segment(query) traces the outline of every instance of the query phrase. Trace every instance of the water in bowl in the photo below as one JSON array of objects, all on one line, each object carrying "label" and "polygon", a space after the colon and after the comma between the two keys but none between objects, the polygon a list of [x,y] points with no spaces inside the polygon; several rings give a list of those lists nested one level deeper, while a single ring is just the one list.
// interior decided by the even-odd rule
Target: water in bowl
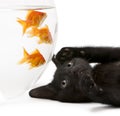
[{"label": "water in bowl", "polygon": [[[8,8],[4,8],[0,9],[0,61],[0,90],[3,95],[8,98],[13,97],[19,95],[29,89],[39,78],[43,71],[46,67],[52,56],[55,43],[56,39],[57,26],[56,11],[54,7],[42,6],[36,7],[32,7],[32,6],[28,7],[24,6],[25,7],[20,7],[16,7]],[[32,12],[39,13],[45,13],[46,17],[40,23],[39,21],[40,19],[35,15],[34,17],[34,13],[32,15]],[[41,57],[36,55],[35,56],[36,51],[45,59],[42,63],[36,57]],[[42,38],[46,40],[42,41]],[[49,41],[46,39],[52,39]],[[38,62],[38,64],[36,63],[34,62]],[[34,32],[35,34],[31,33]],[[43,30],[46,29],[46,31]],[[41,32],[38,31],[41,30]]]}]

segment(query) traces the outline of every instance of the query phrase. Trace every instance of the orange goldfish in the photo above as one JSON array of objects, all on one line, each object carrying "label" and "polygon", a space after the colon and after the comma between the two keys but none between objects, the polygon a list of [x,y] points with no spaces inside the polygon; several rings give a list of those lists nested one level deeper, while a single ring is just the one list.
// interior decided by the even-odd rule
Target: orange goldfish
[{"label": "orange goldfish", "polygon": [[38,43],[41,44],[42,43],[51,44],[52,42],[52,38],[51,34],[47,25],[44,27],[40,28],[40,29],[36,27],[31,27],[33,28],[29,31],[28,32],[28,33],[30,37],[34,37],[35,36],[39,38],[39,39]]},{"label": "orange goldfish", "polygon": [[30,54],[25,50],[25,47],[24,50],[24,56],[20,62],[18,63],[21,64],[22,64],[26,62],[30,64],[30,69],[33,68],[37,67],[45,63],[46,62],[44,58],[41,53],[40,53],[38,49],[37,49]]},{"label": "orange goldfish", "polygon": [[45,19],[47,16],[47,14],[43,12],[33,11],[35,10],[29,10],[27,16],[26,15],[26,20],[21,20],[23,19],[18,18],[17,22],[19,22],[23,27],[23,35],[29,27],[34,26],[38,27],[41,23],[42,25],[42,23]]}]

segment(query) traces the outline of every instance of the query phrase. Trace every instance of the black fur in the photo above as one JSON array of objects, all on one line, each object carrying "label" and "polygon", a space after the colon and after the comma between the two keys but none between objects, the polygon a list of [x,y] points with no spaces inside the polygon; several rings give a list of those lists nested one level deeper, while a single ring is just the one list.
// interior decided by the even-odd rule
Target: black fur
[{"label": "black fur", "polygon": [[92,101],[79,89],[79,85],[78,81],[79,77],[78,76],[79,72],[83,70],[89,73],[91,73],[91,68],[89,64],[85,61],[82,59],[74,59],[70,62],[67,62],[62,65],[59,65],[59,67],[56,63],[57,67],[57,69],[54,75],[54,78],[52,82],[46,86],[40,87],[31,91],[30,92],[30,96],[38,98],[43,98],[57,100],[64,102],[87,102]]},{"label": "black fur", "polygon": [[[57,100],[64,102],[98,102],[112,105],[116,106],[120,106],[120,48],[100,47],[93,47],[77,48],[65,47],[60,50],[57,55],[53,57],[53,61],[57,67],[57,69],[55,73],[53,81],[49,84],[45,86],[34,89],[30,91],[30,97],[43,98]],[[95,66],[96,67],[91,67],[89,63],[100,63]]]},{"label": "black fur", "polygon": [[82,58],[86,60],[90,63],[106,63],[120,61],[120,48],[106,47],[80,47],[82,48],[74,47],[65,47],[61,49],[56,56],[56,59],[62,64],[67,61],[72,60],[74,58]]}]

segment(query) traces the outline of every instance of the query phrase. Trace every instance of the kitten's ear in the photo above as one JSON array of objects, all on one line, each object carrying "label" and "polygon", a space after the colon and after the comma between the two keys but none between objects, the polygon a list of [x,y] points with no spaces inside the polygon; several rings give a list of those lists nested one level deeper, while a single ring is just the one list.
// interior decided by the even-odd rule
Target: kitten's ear
[{"label": "kitten's ear", "polygon": [[53,88],[51,84],[48,84],[48,85],[36,88],[32,89],[29,93],[30,96],[34,98],[38,98],[51,99],[55,100],[56,96],[56,91],[54,87]]},{"label": "kitten's ear", "polygon": [[52,60],[54,64],[55,64],[57,68],[61,66],[61,63],[56,59],[56,55],[53,55]]}]

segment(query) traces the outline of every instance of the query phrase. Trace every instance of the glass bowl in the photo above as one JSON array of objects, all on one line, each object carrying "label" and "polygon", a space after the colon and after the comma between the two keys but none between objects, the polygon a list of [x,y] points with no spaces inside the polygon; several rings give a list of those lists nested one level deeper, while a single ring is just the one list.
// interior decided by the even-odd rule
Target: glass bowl
[{"label": "glass bowl", "polygon": [[55,6],[53,0],[1,0],[0,3],[0,17],[1,15],[0,22],[0,91],[5,98],[11,98],[19,95],[23,93],[31,87],[40,77],[42,73],[51,59],[53,52],[56,40],[57,28],[57,24],[56,11]]}]

